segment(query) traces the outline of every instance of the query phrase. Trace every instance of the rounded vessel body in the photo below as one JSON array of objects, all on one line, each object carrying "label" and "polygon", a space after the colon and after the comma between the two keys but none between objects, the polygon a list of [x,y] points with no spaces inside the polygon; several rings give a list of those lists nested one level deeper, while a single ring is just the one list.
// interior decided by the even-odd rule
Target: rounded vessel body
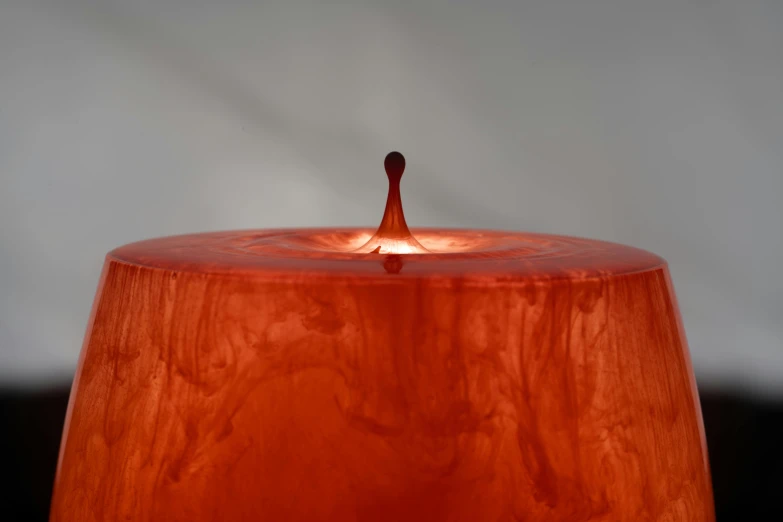
[{"label": "rounded vessel body", "polygon": [[71,395],[53,497],[51,522],[188,521],[338,521],[713,522],[712,496],[702,422],[688,350],[667,266],[661,258],[640,250],[604,242],[530,234],[414,230],[430,255],[354,254],[348,247],[366,242],[371,230],[314,230],[242,231],[162,238],[125,246],[107,255]]}]

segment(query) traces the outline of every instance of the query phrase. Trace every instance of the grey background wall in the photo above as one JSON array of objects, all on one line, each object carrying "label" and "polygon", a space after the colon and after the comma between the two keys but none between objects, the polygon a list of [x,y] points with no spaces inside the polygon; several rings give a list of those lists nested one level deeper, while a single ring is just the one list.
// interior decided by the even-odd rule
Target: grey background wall
[{"label": "grey background wall", "polygon": [[216,229],[317,225],[376,225],[386,196],[381,161],[388,150],[402,150],[409,160],[403,193],[409,224],[505,228],[588,236],[631,244],[659,253],[670,262],[700,383],[704,386],[738,385],[757,393],[783,394],[783,206],[783,3],[778,0],[635,0],[459,1],[274,2],[178,0],[0,0],[0,383],[31,386],[71,378],[105,252],[120,244],[152,236]]}]

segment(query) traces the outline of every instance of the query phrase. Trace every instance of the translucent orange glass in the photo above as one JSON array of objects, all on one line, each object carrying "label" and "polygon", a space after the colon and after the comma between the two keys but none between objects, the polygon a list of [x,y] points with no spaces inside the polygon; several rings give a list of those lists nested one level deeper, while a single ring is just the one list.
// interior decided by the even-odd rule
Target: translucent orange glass
[{"label": "translucent orange glass", "polygon": [[119,248],[107,256],[72,393],[59,462],[51,515],[52,522],[179,521],[618,521],[714,521],[712,497],[701,418],[688,351],[666,263],[653,254],[617,244],[557,236],[489,231],[413,229],[415,253],[396,253],[394,240],[412,245],[405,234],[384,236],[365,229],[299,229],[210,233],[149,240]]}]

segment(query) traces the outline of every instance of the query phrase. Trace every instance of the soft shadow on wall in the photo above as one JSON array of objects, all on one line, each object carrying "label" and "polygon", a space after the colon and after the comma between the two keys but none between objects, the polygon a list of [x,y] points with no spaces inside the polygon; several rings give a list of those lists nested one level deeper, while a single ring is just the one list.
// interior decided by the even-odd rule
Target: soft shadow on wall
[{"label": "soft shadow on wall", "polygon": [[[700,393],[711,464],[718,522],[738,522],[772,520],[779,510],[779,493],[783,484],[780,472],[783,467],[783,451],[779,448],[783,436],[783,400],[760,399],[736,390],[718,389],[702,389]],[[62,383],[42,390],[0,389],[0,448],[3,453],[2,482],[6,484],[4,508],[8,522],[45,522],[48,518],[49,504],[70,384]]]}]

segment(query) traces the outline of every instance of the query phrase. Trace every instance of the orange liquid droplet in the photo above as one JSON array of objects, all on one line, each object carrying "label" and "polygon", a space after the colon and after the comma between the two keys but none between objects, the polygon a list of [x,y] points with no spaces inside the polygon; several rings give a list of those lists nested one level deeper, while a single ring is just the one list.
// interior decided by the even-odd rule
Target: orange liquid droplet
[{"label": "orange liquid droplet", "polygon": [[411,233],[406,223],[402,206],[400,190],[400,183],[405,167],[405,157],[400,153],[395,151],[389,153],[384,160],[384,165],[389,182],[389,188],[384,215],[377,230],[370,240],[356,251],[362,253],[397,254],[424,253],[430,252],[420,244]]}]

